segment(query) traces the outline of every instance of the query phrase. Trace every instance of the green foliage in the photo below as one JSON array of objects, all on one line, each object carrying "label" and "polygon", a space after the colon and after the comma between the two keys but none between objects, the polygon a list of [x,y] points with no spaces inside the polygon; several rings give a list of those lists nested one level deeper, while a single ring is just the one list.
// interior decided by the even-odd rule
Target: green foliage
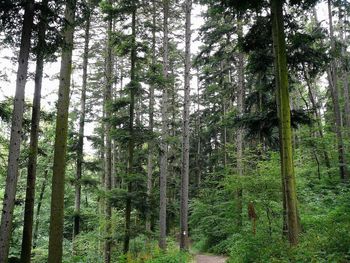
[{"label": "green foliage", "polygon": [[[195,242],[194,246],[199,250],[230,255],[230,262],[237,263],[260,262],[347,262],[350,258],[350,238],[348,234],[350,227],[350,187],[345,184],[339,184],[336,180],[325,177],[327,173],[322,173],[321,180],[317,179],[317,175],[311,170],[315,170],[315,164],[312,158],[305,158],[306,152],[297,150],[296,155],[296,169],[299,201],[302,229],[301,240],[298,246],[291,248],[288,243],[281,235],[282,218],[280,169],[279,164],[279,153],[271,152],[254,161],[254,151],[245,153],[245,162],[251,164],[246,169],[246,174],[241,178],[228,170],[224,172],[226,179],[214,182],[212,177],[207,179],[211,182],[205,189],[201,190],[200,194],[191,204],[191,219],[192,237]],[[244,189],[243,212],[243,224],[241,228],[235,226],[235,192],[240,188]],[[257,231],[255,236],[252,232],[252,223],[246,215],[246,208],[249,202],[253,202],[257,216]],[[303,165],[297,165],[302,161]],[[214,174],[214,178],[219,176]]]},{"label": "green foliage", "polygon": [[168,247],[166,252],[160,250],[157,243],[149,240],[144,236],[139,236],[130,242],[130,253],[123,255],[118,258],[118,262],[125,263],[183,263],[190,262],[192,256],[188,253],[180,252],[178,249],[178,244],[171,239],[168,239]]}]

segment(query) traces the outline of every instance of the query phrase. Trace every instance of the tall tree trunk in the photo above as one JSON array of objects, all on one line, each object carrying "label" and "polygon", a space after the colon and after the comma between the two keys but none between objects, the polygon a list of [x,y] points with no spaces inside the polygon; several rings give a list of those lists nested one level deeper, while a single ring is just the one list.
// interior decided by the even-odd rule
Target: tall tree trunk
[{"label": "tall tree trunk", "polygon": [[30,48],[31,36],[33,24],[34,8],[34,0],[27,0],[26,2],[24,18],[23,22],[21,40],[19,57],[18,58],[18,67],[16,85],[16,91],[14,100],[14,104],[12,116],[11,132],[8,161],[7,173],[1,221],[0,230],[0,262],[4,263],[8,262],[9,247],[11,236],[11,232],[15,199],[18,176],[20,149],[22,131],[22,127],[24,107],[25,88],[27,77],[28,63]]},{"label": "tall tree trunk", "polygon": [[293,160],[292,139],[291,120],[289,94],[289,90],[286,48],[283,17],[283,2],[278,0],[271,0],[272,28],[274,48],[275,58],[277,93],[278,114],[280,123],[281,165],[282,176],[283,184],[282,184],[285,197],[286,214],[286,218],[288,229],[288,238],[291,245],[296,245],[299,239],[298,235],[300,234],[298,215],[296,189]]},{"label": "tall tree trunk", "polygon": [[168,159],[168,146],[167,142],[168,132],[168,85],[169,87],[168,78],[169,63],[168,60],[168,27],[169,5],[169,0],[163,0],[163,12],[164,16],[163,25],[163,69],[164,84],[162,100],[162,135],[160,149],[161,153],[160,160],[160,208],[159,217],[160,227],[159,246],[162,250],[166,250],[166,208],[167,198],[166,191],[167,193]]},{"label": "tall tree trunk", "polygon": [[[147,172],[147,206],[148,208],[146,216],[146,230],[149,235],[151,231],[151,203],[150,203],[152,188],[153,162],[154,143],[152,138],[148,143],[148,149]],[[155,74],[156,60],[156,15],[157,17],[156,8],[156,1],[152,0],[152,9],[153,7],[152,21],[152,73]],[[154,95],[154,83],[151,83],[149,93],[149,129],[151,133],[153,133],[154,125],[154,106],[155,102]]]},{"label": "tall tree trunk", "polygon": [[197,106],[196,123],[197,145],[196,164],[196,177],[197,187],[198,191],[199,191],[201,184],[201,169],[202,171],[201,162],[201,127],[200,108],[200,84],[199,75],[197,72]]},{"label": "tall tree trunk", "polygon": [[[113,83],[112,70],[113,66],[112,59],[112,30],[113,20],[110,13],[109,16],[108,21],[107,32],[108,36],[107,43],[106,73],[106,82],[104,102],[104,109],[106,117],[105,128],[104,132],[105,132],[106,143],[105,148],[105,188],[106,192],[111,191],[112,163],[112,154],[111,125],[110,119],[111,117],[111,110],[108,108],[112,100],[112,89]],[[104,257],[105,263],[109,263],[111,260],[111,246],[112,242],[111,231],[111,217],[112,211],[110,202],[108,198],[105,199],[105,234]],[[112,0],[109,0],[109,4],[112,5]]]},{"label": "tall tree trunk", "polygon": [[62,263],[62,257],[63,228],[64,212],[64,193],[65,183],[66,153],[67,143],[68,121],[68,116],[71,74],[72,68],[73,37],[74,33],[76,0],[66,0],[65,17],[66,25],[64,28],[62,33],[65,46],[62,51],[59,87],[57,108],[56,131],[54,151],[54,158],[52,184],[51,205],[50,225],[49,236],[49,247],[48,262],[53,263]]},{"label": "tall tree trunk", "polygon": [[[101,163],[100,184],[100,190],[101,192],[105,190],[105,121],[104,123],[105,117],[105,111],[103,106],[102,120],[101,118],[100,122],[101,120],[101,139],[102,143],[100,151],[100,157],[102,161]],[[99,197],[99,214],[100,224],[104,226],[104,221],[105,203],[105,199],[102,194]],[[99,245],[101,256],[103,256],[104,250],[104,240],[99,239]],[[99,229],[99,234],[102,238],[104,235],[104,231],[101,226]]]},{"label": "tall tree trunk", "polygon": [[[244,55],[241,51],[238,55],[238,66],[237,70],[238,78],[237,104],[238,115],[242,116],[244,112],[244,103],[245,91],[244,68]],[[243,176],[243,138],[244,134],[243,128],[238,128],[236,141],[237,145],[237,172],[238,176]],[[237,226],[240,227],[242,226],[242,218],[243,200],[242,202],[243,194],[243,189],[239,188],[237,191]],[[238,38],[241,39],[243,38],[243,34],[242,21],[238,19]]]},{"label": "tall tree trunk", "polygon": [[[313,91],[312,82],[311,84],[310,78],[307,72],[306,71],[305,67],[303,64],[303,68],[304,78],[305,78],[308,89],[308,93],[309,99],[312,105],[316,120],[319,137],[322,139],[324,138],[322,123],[322,121],[319,108],[315,99],[315,97],[312,91]],[[329,169],[331,168],[330,161],[328,154],[324,146],[322,146],[323,154],[325,162],[327,169]]]},{"label": "tall tree trunk", "polygon": [[82,175],[83,155],[84,139],[85,113],[86,98],[87,80],[87,75],[88,61],[89,51],[90,29],[90,20],[91,12],[89,9],[86,18],[84,44],[83,65],[82,88],[81,92],[80,105],[79,132],[77,150],[76,174],[75,187],[75,204],[73,234],[73,239],[79,234],[80,230],[80,220],[81,192],[81,181]]},{"label": "tall tree trunk", "polygon": [[[344,101],[344,126],[346,127],[348,136],[350,133],[350,108],[349,87],[349,74],[348,65],[343,68],[342,72]],[[345,14],[341,13],[343,11],[339,11],[340,13],[340,17],[339,18],[341,26],[341,32],[340,32],[342,44],[342,55],[344,62],[345,66],[346,65],[346,55],[347,57],[346,42],[347,37],[346,33],[347,31],[345,27],[347,26]]]},{"label": "tall tree trunk", "polygon": [[[338,149],[339,168],[340,172],[340,178],[345,181],[347,181],[349,176],[346,165],[347,165],[343,140],[341,117],[341,113],[339,101],[339,95],[337,82],[337,65],[335,59],[333,59],[330,67],[328,76],[329,80],[330,88],[334,110],[335,122],[335,127],[337,139]],[[335,41],[333,25],[332,9],[331,0],[328,0],[329,29],[330,32],[331,48],[334,53],[336,48]]]},{"label": "tall tree trunk", "polygon": [[27,183],[24,216],[24,222],[22,239],[21,262],[25,263],[29,263],[31,259],[33,223],[35,192],[36,173],[38,146],[38,139],[40,116],[41,92],[44,61],[45,39],[46,32],[48,0],[43,0],[41,8],[41,19],[39,24],[37,58],[36,63],[35,84],[35,88],[33,100],[31,127],[30,138],[29,157],[27,169]]},{"label": "tall tree trunk", "polygon": [[128,154],[128,160],[127,175],[129,179],[128,185],[128,196],[126,201],[125,218],[125,232],[123,250],[126,254],[129,250],[130,235],[131,211],[131,199],[130,195],[132,192],[132,184],[130,181],[130,179],[133,175],[134,151],[134,117],[135,99],[135,95],[137,86],[136,73],[136,14],[137,12],[136,1],[133,1],[132,20],[132,33],[131,54],[130,58],[131,62],[130,79],[130,96],[129,119],[129,131]]},{"label": "tall tree trunk", "polygon": [[189,121],[190,99],[191,60],[191,20],[192,0],[186,0],[185,5],[185,15],[186,19],[185,26],[185,60],[184,83],[184,99],[183,122],[183,128],[182,151],[182,162],[181,185],[181,193],[180,216],[180,250],[188,250],[189,246],[188,233],[188,203],[189,181]]},{"label": "tall tree trunk", "polygon": [[44,178],[40,191],[39,197],[37,202],[37,206],[35,220],[35,224],[33,236],[33,248],[35,248],[37,243],[38,233],[40,214],[42,202],[44,195],[48,179],[48,170],[45,170],[44,174]]}]

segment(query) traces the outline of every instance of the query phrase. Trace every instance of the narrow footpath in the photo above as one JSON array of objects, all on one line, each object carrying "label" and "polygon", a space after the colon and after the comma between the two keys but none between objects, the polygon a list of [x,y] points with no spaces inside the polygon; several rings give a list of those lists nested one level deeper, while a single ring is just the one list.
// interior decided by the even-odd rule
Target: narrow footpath
[{"label": "narrow footpath", "polygon": [[219,256],[203,255],[198,255],[197,254],[195,263],[225,263],[227,260],[227,258]]}]

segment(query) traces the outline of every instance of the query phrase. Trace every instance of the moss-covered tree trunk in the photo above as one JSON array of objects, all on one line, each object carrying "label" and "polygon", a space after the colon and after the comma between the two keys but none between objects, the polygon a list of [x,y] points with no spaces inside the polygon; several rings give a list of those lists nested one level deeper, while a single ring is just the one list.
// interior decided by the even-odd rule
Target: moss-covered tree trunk
[{"label": "moss-covered tree trunk", "polygon": [[70,94],[70,86],[72,66],[73,37],[74,32],[76,0],[66,0],[65,17],[66,24],[62,33],[64,42],[64,46],[62,51],[61,62],[57,108],[56,127],[54,151],[51,203],[50,225],[49,236],[49,247],[48,262],[53,263],[62,263],[63,224],[64,216],[64,199],[65,179],[66,157],[67,142],[68,120],[68,114]]},{"label": "moss-covered tree trunk", "polygon": [[41,18],[38,31],[38,45],[36,57],[35,89],[34,92],[32,114],[30,137],[29,155],[27,169],[27,183],[24,216],[24,222],[22,239],[21,258],[21,262],[25,263],[29,263],[31,259],[33,224],[35,192],[37,158],[38,148],[38,140],[40,116],[41,94],[44,61],[45,49],[45,39],[47,23],[47,16],[48,0],[43,0],[41,4]]},{"label": "moss-covered tree trunk", "polygon": [[298,243],[300,230],[299,224],[297,204],[296,185],[294,171],[292,141],[291,118],[290,108],[288,74],[286,50],[286,46],[283,17],[283,1],[275,0],[271,0],[272,26],[275,59],[276,81],[277,86],[276,89],[280,131],[280,152],[281,158],[282,188],[285,199],[286,219],[288,231],[288,238],[291,245],[295,245]]},{"label": "moss-covered tree trunk", "polygon": [[33,26],[34,6],[34,0],[27,0],[26,3],[22,31],[20,48],[18,60],[18,66],[16,84],[16,90],[13,107],[9,151],[7,171],[5,191],[4,195],[2,212],[0,230],[0,263],[7,263],[11,236],[11,232],[15,199],[18,177],[19,162],[21,138],[22,134],[22,127],[24,107],[25,88],[27,77],[29,53],[30,52],[31,36]]}]

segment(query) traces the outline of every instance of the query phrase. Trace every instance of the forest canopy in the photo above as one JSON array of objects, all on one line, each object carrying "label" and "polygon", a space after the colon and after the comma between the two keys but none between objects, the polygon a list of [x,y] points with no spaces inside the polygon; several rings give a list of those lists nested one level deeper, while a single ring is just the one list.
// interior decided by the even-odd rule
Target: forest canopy
[{"label": "forest canopy", "polygon": [[250,1],[228,0],[11,0],[0,1],[0,181],[0,202],[2,206],[0,229],[0,263],[29,263],[96,262],[147,263],[196,262],[200,263],[299,262],[350,262],[350,188],[349,184],[350,114],[349,80],[350,76],[350,3],[346,0],[256,0]]}]

